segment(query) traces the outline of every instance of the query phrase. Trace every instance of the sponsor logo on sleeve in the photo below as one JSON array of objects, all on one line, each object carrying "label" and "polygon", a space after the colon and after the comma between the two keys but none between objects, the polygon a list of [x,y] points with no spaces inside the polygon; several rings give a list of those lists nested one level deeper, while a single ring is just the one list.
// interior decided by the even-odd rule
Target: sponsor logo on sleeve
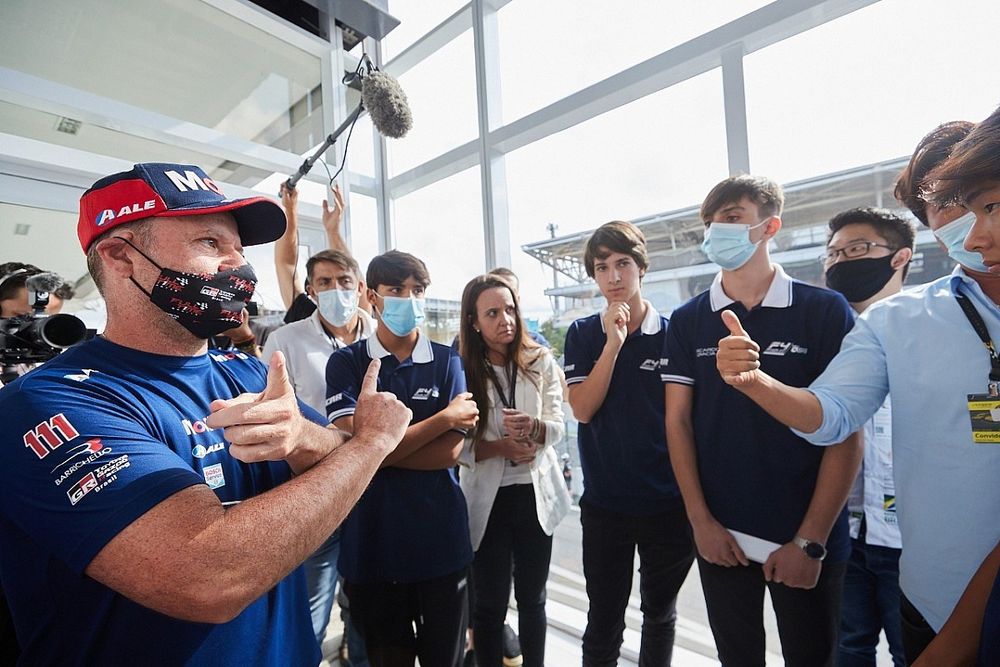
[{"label": "sponsor logo on sleeve", "polygon": [[70,487],[67,492],[71,505],[75,506],[87,495],[92,492],[96,494],[115,482],[118,478],[118,473],[126,468],[130,467],[129,455],[125,454],[110,460],[93,471],[88,473]]},{"label": "sponsor logo on sleeve", "polygon": [[715,357],[718,352],[718,347],[706,347],[702,348],[697,348],[695,351],[697,358],[706,357]]},{"label": "sponsor logo on sleeve", "polygon": [[43,459],[50,453],[63,444],[77,438],[80,434],[70,421],[62,412],[42,422],[23,434],[23,442],[39,459]]},{"label": "sponsor logo on sleeve", "polygon": [[205,467],[203,471],[204,477],[207,485],[212,489],[219,488],[226,485],[223,468],[221,464],[216,464]]},{"label": "sponsor logo on sleeve", "polygon": [[112,452],[111,448],[103,445],[100,438],[93,438],[68,450],[69,456],[59,464],[52,468],[51,473],[56,476],[54,485],[59,486],[79,470],[96,462],[101,458]]},{"label": "sponsor logo on sleeve", "polygon": [[575,368],[575,364],[566,364],[564,367],[564,372],[570,372],[574,370]]},{"label": "sponsor logo on sleeve", "polygon": [[343,399],[343,393],[338,393],[326,399],[325,405],[328,406],[339,401]]}]

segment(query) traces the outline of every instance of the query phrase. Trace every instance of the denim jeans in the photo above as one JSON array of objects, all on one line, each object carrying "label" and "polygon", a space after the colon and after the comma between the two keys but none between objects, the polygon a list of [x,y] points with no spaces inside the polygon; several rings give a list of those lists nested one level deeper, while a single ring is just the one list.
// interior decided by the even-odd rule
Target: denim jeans
[{"label": "denim jeans", "polygon": [[518,611],[520,641],[524,667],[543,667],[547,624],[545,611],[546,589],[553,537],[545,534],[538,522],[533,485],[529,483],[500,487],[490,513],[485,533],[473,561],[475,646],[477,667],[500,667],[503,660],[503,629],[510,595],[512,572]]},{"label": "denim jeans", "polygon": [[313,629],[318,642],[321,646],[330,618],[332,606],[335,598],[338,578],[337,565],[340,549],[341,534],[338,528],[304,563]]},{"label": "denim jeans", "polygon": [[854,538],[845,576],[841,612],[840,636],[837,663],[838,667],[876,667],[876,651],[880,631],[884,628],[894,667],[905,667],[905,662],[900,621],[900,596],[898,563],[901,551],[893,548],[867,544]]},{"label": "denim jeans", "polygon": [[583,663],[584,667],[613,666],[617,664],[625,627],[624,616],[632,586],[634,559],[637,550],[640,558],[640,594],[643,619],[639,661],[640,667],[670,665],[675,632],[677,594],[686,577],[694,558],[694,547],[689,525],[681,501],[672,511],[646,516],[624,515],[597,508],[584,501],[580,504],[583,533],[583,564],[589,603],[588,618],[583,640]]}]

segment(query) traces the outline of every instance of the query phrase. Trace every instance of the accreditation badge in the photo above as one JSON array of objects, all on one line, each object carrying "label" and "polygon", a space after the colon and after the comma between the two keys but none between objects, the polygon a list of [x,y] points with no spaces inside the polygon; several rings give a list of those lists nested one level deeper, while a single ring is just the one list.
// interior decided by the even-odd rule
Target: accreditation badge
[{"label": "accreditation badge", "polygon": [[967,403],[971,424],[973,439],[973,443],[985,443],[1000,444],[1000,396],[988,394],[969,394]]}]

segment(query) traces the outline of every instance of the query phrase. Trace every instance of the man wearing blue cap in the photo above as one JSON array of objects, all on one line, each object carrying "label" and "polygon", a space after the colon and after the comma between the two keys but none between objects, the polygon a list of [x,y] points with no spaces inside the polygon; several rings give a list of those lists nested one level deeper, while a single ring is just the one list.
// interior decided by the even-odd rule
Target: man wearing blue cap
[{"label": "man wearing blue cap", "polygon": [[318,425],[326,420],[296,400],[280,352],[271,361],[270,372],[257,360],[240,353],[208,354],[206,339],[235,325],[257,279],[242,255],[243,246],[275,240],[285,227],[279,206],[266,198],[228,199],[200,168],[185,165],[142,164],[98,181],[82,197],[78,231],[93,279],[107,302],[108,320],[103,335],[68,351],[0,391],[0,410],[9,425],[0,442],[0,568],[25,664],[120,664],[124,663],[314,665],[319,661],[300,564],[337,527],[403,434],[411,413],[391,395],[374,391],[378,362],[370,367],[355,416],[353,438]]}]

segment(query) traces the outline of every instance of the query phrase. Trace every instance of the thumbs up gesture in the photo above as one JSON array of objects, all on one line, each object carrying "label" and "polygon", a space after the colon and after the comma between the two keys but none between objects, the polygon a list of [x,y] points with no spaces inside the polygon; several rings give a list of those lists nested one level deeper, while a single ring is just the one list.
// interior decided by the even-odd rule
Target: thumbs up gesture
[{"label": "thumbs up gesture", "polygon": [[718,370],[723,380],[728,384],[737,388],[746,388],[755,384],[759,378],[759,347],[749,336],[742,326],[736,314],[729,310],[724,310],[721,314],[724,323],[729,331],[729,335],[719,341],[716,359]]},{"label": "thumbs up gesture", "polygon": [[245,393],[232,399],[213,401],[210,405],[211,413],[204,422],[211,429],[223,429],[224,436],[230,443],[229,454],[243,462],[285,460],[292,456],[301,440],[299,436],[305,422],[299,410],[292,385],[288,377],[284,355],[277,350],[271,358],[265,389],[259,393]]},{"label": "thumbs up gesture", "polygon": [[381,361],[375,358],[370,364],[362,381],[353,418],[353,439],[364,439],[387,448],[386,454],[390,453],[403,438],[412,418],[412,411],[391,393],[376,391]]}]

